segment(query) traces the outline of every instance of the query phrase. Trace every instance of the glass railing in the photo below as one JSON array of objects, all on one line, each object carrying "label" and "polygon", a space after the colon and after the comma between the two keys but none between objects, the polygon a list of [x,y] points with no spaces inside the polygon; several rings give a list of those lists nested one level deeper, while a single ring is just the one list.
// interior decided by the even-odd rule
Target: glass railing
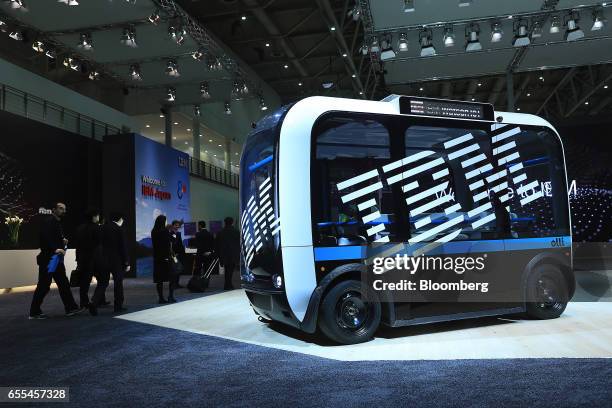
[{"label": "glass railing", "polygon": [[198,159],[190,157],[190,173],[194,176],[210,181],[214,182],[233,188],[238,189],[239,183],[239,178],[238,174],[233,173],[220,167],[216,166]]},{"label": "glass railing", "polygon": [[78,134],[98,140],[103,140],[104,136],[117,134],[121,133],[121,129],[99,121],[86,115],[84,115],[43,99],[27,93],[7,85],[0,84],[0,109],[15,114],[28,118],[59,128]]}]

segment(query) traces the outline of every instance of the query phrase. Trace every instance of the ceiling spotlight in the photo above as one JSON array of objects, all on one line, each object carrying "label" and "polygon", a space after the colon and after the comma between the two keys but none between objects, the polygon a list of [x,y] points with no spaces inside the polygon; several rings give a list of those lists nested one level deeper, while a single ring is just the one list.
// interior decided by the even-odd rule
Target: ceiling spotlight
[{"label": "ceiling spotlight", "polygon": [[215,58],[211,57],[207,60],[209,61],[207,66],[210,71],[217,71],[222,70],[223,66],[219,58]]},{"label": "ceiling spotlight", "polygon": [[565,35],[565,40],[569,42],[570,41],[575,41],[584,38],[584,33],[578,25],[579,17],[579,13],[575,11],[568,13],[565,19],[565,24],[567,28]]},{"label": "ceiling spotlight", "polygon": [[69,6],[78,6],[79,4],[78,0],[58,0],[59,3],[61,3],[65,4]]},{"label": "ceiling spotlight", "polygon": [[156,25],[160,22],[161,18],[159,12],[159,10],[156,10],[155,12],[151,14],[148,18],[148,21],[153,24]]},{"label": "ceiling spotlight", "polygon": [[478,51],[482,50],[482,46],[479,40],[479,33],[480,31],[478,23],[471,23],[466,29],[466,35],[467,41],[465,49],[467,53],[468,52]]},{"label": "ceiling spotlight", "polygon": [[100,74],[97,70],[93,70],[89,72],[88,78],[93,81],[101,79],[100,78]]},{"label": "ceiling spotlight", "polygon": [[266,47],[270,47],[270,43],[268,42],[266,42],[265,45]]},{"label": "ceiling spotlight", "polygon": [[[201,116],[200,106],[198,105],[194,105],[194,116],[198,117]],[[201,137],[202,135],[200,134],[199,136]]]},{"label": "ceiling spotlight", "polygon": [[242,21],[246,21],[247,20],[247,16],[246,15],[242,15],[241,18]]},{"label": "ceiling spotlight", "polygon": [[212,98],[211,97],[209,90],[209,86],[208,82],[202,82],[200,85],[200,94],[201,98],[206,99]]},{"label": "ceiling spotlight", "polygon": [[138,46],[136,42],[136,31],[134,26],[131,26],[124,28],[120,41],[120,43],[131,48],[137,48]]},{"label": "ceiling spotlight", "polygon": [[8,28],[7,24],[4,21],[0,20],[0,31],[5,32],[7,32]]},{"label": "ceiling spotlight", "polygon": [[491,42],[496,43],[496,42],[500,42],[503,36],[503,32],[501,23],[499,22],[495,22],[491,24]]},{"label": "ceiling spotlight", "polygon": [[8,36],[12,39],[18,41],[23,41],[24,39],[23,33],[21,31],[15,30],[17,31],[12,31]]},{"label": "ceiling spotlight", "polygon": [[174,102],[176,99],[176,89],[172,87],[168,87],[167,89],[166,96],[165,100],[169,102]]},{"label": "ceiling spotlight", "polygon": [[78,48],[87,51],[89,51],[93,49],[93,43],[92,38],[90,33],[81,33],[79,36],[79,42],[77,45]]},{"label": "ceiling spotlight", "polygon": [[553,15],[551,21],[551,25],[549,31],[552,34],[559,33],[561,29],[561,21],[558,15]]},{"label": "ceiling spotlight", "polygon": [[391,37],[389,36],[385,36],[382,41],[381,44],[382,51],[381,52],[380,58],[383,62],[390,59],[395,58],[396,54],[391,44]]},{"label": "ceiling spotlight", "polygon": [[37,52],[41,53],[45,52],[45,47],[43,42],[38,40],[36,41],[34,41],[32,45],[32,49]]},{"label": "ceiling spotlight", "polygon": [[400,52],[404,52],[408,51],[408,45],[407,34],[405,33],[400,33],[399,36],[398,45],[398,49]]},{"label": "ceiling spotlight", "polygon": [[436,56],[436,50],[432,42],[432,32],[428,29],[423,29],[419,34],[419,40],[421,45],[421,49],[420,56],[423,57]]},{"label": "ceiling spotlight", "polygon": [[289,67],[288,64],[284,64],[283,68],[284,67],[286,69],[290,68]]},{"label": "ceiling spotlight", "polygon": [[543,30],[541,21],[537,20],[538,21],[534,21],[531,34],[531,38],[533,39],[542,37]]},{"label": "ceiling spotlight", "polygon": [[193,52],[192,54],[192,58],[197,61],[202,61],[204,57],[205,53],[205,51],[203,48],[199,48],[199,49]]},{"label": "ceiling spotlight", "polygon": [[595,9],[593,12],[593,25],[591,29],[591,31],[596,31],[601,30],[604,26],[606,21],[603,14],[603,10],[601,9]]},{"label": "ceiling spotlight", "polygon": [[369,48],[367,44],[365,43],[361,46],[360,51],[364,56],[368,54],[369,52]]},{"label": "ceiling spotlight", "polygon": [[301,86],[304,84],[302,82],[298,82],[298,86],[302,87]]},{"label": "ceiling spotlight", "polygon": [[361,15],[361,8],[359,4],[357,3],[356,3],[351,11],[348,12],[348,15],[352,17],[354,21],[358,21],[360,19]]},{"label": "ceiling spotlight", "polygon": [[334,32],[335,30],[336,32],[336,27],[332,25],[330,28],[330,31]]},{"label": "ceiling spotlight", "polygon": [[261,97],[260,100],[259,104],[261,112],[262,111],[266,111],[268,108],[263,97]]},{"label": "ceiling spotlight", "polygon": [[232,114],[231,107],[229,102],[225,102],[224,105],[224,112],[226,115],[230,115]]},{"label": "ceiling spotlight", "polygon": [[445,47],[453,47],[455,44],[455,36],[453,28],[453,26],[449,24],[445,26],[443,40]]},{"label": "ceiling spotlight", "polygon": [[55,50],[53,49],[47,49],[45,53],[46,56],[50,59],[56,59],[57,55]]},{"label": "ceiling spotlight", "polygon": [[544,77],[542,75],[541,77],[540,75],[539,80],[543,82],[544,81]]},{"label": "ceiling spotlight", "polygon": [[530,43],[529,33],[528,29],[528,25],[526,20],[518,20],[515,24],[515,35],[512,43],[514,47],[521,47],[528,46]]},{"label": "ceiling spotlight", "polygon": [[66,57],[65,59],[64,57],[63,64],[64,66],[71,69],[75,71],[79,71],[80,69],[80,65],[78,61],[74,58],[72,57]]},{"label": "ceiling spotlight", "polygon": [[371,41],[370,48],[370,52],[375,53],[381,52],[380,51],[380,45],[376,36],[373,36]]},{"label": "ceiling spotlight", "polygon": [[404,0],[404,12],[413,12],[415,11],[414,0]]},{"label": "ceiling spotlight", "polygon": [[356,78],[356,74],[353,73],[351,76],[352,78]]},{"label": "ceiling spotlight", "polygon": [[342,53],[342,57],[345,58],[349,55],[345,52],[346,53]]},{"label": "ceiling spotlight", "polygon": [[27,11],[27,8],[23,0],[5,0],[5,2],[8,2],[11,9],[15,9],[16,10],[18,9],[22,11]]},{"label": "ceiling spotlight", "polygon": [[177,43],[177,45],[182,45],[184,42],[186,38],[187,34],[186,29],[181,25],[174,23],[170,23],[168,29],[168,35],[170,39]]},{"label": "ceiling spotlight", "polygon": [[129,75],[132,80],[138,81],[142,81],[144,79],[143,78],[139,64],[132,64],[130,67],[129,71]]},{"label": "ceiling spotlight", "polygon": [[171,77],[176,78],[180,76],[180,74],[178,70],[178,65],[176,61],[177,60],[171,59],[167,61],[167,65],[165,71],[166,75],[167,75]]}]

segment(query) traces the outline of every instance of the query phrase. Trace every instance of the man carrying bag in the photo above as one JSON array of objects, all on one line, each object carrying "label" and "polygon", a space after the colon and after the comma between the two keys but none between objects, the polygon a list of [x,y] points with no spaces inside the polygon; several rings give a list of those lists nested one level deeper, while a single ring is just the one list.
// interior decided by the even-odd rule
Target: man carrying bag
[{"label": "man carrying bag", "polygon": [[37,286],[34,292],[29,315],[29,319],[47,319],[46,315],[42,313],[41,306],[45,297],[49,291],[52,280],[56,282],[62,302],[63,302],[67,316],[72,316],[76,314],[80,311],[74,299],[71,291],[64,264],[64,257],[66,252],[68,241],[64,236],[61,221],[66,212],[66,206],[62,203],[56,203],[52,211],[52,215],[48,216],[42,223],[40,233],[40,247],[41,251],[37,258],[37,263],[39,267],[39,273]]}]

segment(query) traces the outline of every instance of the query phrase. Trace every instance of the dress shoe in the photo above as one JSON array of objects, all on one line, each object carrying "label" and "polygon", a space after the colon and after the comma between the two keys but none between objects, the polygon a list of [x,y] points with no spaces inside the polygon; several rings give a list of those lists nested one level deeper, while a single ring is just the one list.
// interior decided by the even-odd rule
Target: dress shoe
[{"label": "dress shoe", "polygon": [[166,299],[160,298],[158,301],[159,304],[166,304],[169,302]]},{"label": "dress shoe", "polygon": [[89,307],[89,313],[93,316],[97,316],[98,314],[97,308],[94,304],[90,304]]},{"label": "dress shoe", "polygon": [[30,320],[43,320],[48,318],[48,316],[43,313],[37,313],[39,314],[31,315],[27,318]]},{"label": "dress shoe", "polygon": [[81,313],[85,311],[87,309],[81,308],[75,308],[77,309],[68,310],[70,311],[66,312],[66,316],[69,317],[74,316]]},{"label": "dress shoe", "polygon": [[169,297],[168,299],[168,303],[177,303],[177,300],[173,297]]}]

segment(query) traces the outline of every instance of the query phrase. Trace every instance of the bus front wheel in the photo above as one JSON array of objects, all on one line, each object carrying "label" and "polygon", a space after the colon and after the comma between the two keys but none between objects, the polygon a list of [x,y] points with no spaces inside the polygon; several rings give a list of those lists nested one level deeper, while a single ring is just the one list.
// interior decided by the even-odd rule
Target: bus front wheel
[{"label": "bus front wheel", "polygon": [[347,280],[339,283],[330,289],[323,299],[320,311],[319,326],[322,332],[330,339],[341,344],[355,344],[365,342],[371,339],[380,324],[381,316],[381,304],[377,301],[372,301],[374,294],[369,294],[368,299],[364,295],[361,283],[354,280]]},{"label": "bus front wheel", "polygon": [[559,317],[565,309],[569,298],[567,284],[564,275],[557,267],[550,265],[545,265],[538,268],[530,274],[527,283],[527,300],[526,307],[528,316],[537,319],[551,319]]}]

